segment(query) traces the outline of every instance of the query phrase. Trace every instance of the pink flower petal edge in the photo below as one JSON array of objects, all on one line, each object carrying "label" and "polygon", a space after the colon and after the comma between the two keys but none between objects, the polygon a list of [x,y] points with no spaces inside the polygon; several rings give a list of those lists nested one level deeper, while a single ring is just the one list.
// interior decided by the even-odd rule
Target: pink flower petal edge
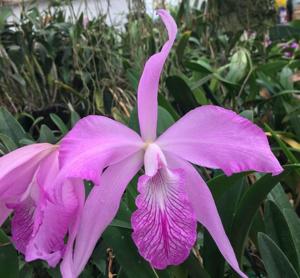
[{"label": "pink flower petal edge", "polygon": [[206,228],[216,243],[221,253],[233,269],[243,278],[247,278],[247,276],[241,271],[239,266],[234,252],[230,242],[225,232],[220,218],[213,198],[210,191],[208,187],[194,167],[191,164],[172,155],[167,155],[167,159],[168,163],[171,167],[181,168],[185,173],[187,179],[186,184],[186,188],[189,200],[191,204],[196,215],[197,220]]},{"label": "pink flower petal edge", "polygon": [[267,138],[262,129],[261,129],[248,120],[227,109],[211,105],[207,105],[194,109],[188,113],[166,131],[157,139],[156,144],[160,146],[162,150],[172,153],[195,164],[206,167],[221,169],[228,175],[239,172],[253,170],[261,172],[269,172],[276,175],[283,171],[281,166],[271,151]]},{"label": "pink flower petal edge", "polygon": [[118,210],[122,195],[127,185],[141,167],[143,160],[143,152],[137,152],[128,158],[114,165],[107,168],[104,172],[101,179],[100,185],[93,188],[86,201],[84,206],[81,219],[76,238],[76,244],[74,248],[68,248],[61,266],[61,271],[64,278],[70,278],[79,276],[87,262],[98,240],[105,229],[108,226],[115,216]]},{"label": "pink flower petal edge", "polygon": [[91,180],[96,184],[99,184],[102,171],[106,167],[119,162],[133,154],[139,150],[143,144],[139,135],[124,125],[108,118],[101,116],[87,116],[79,121],[75,126],[62,140],[60,150],[60,165],[62,169],[61,178],[62,179],[70,177]]}]

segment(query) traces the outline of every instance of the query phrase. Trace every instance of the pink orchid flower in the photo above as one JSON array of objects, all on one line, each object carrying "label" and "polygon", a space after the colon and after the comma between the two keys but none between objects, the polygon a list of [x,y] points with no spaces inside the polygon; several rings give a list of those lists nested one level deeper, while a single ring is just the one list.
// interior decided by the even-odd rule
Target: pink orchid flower
[{"label": "pink orchid flower", "polygon": [[231,266],[241,277],[247,277],[240,269],[233,250],[224,230],[210,191],[198,172],[191,163],[206,167],[222,169],[227,175],[243,171],[253,170],[278,174],[283,170],[271,151],[266,136],[260,128],[233,112],[222,108],[210,105],[200,107],[191,111],[163,133],[160,137],[156,138],[158,104],[157,99],[159,81],[163,66],[176,37],[177,29],[176,23],[167,11],[159,9],[158,13],[167,28],[169,38],[160,52],[152,56],[146,63],[138,88],[138,113],[141,136],[122,124],[103,116],[89,116],[80,120],[61,142],[60,157],[65,176],[92,180],[95,184],[86,201],[77,233],[75,247],[68,249],[67,259],[62,262],[61,268],[64,278],[77,277],[84,268],[99,238],[116,214],[123,194],[129,182],[144,165],[145,174],[140,177],[138,183],[139,194],[136,201],[137,209],[132,216],[133,239],[141,255],[155,268],[163,269],[169,265],[178,265],[187,258],[196,240],[196,231],[197,221],[207,229],[215,241],[220,251]]},{"label": "pink orchid flower", "polygon": [[78,212],[83,205],[84,197],[83,186],[79,180],[65,181],[62,191],[62,201],[55,203],[50,202],[48,194],[52,194],[52,184],[59,171],[58,158],[58,152],[59,146],[44,143],[26,146],[16,150],[0,158],[0,227],[11,212],[13,215],[11,222],[12,241],[18,251],[24,255],[27,262],[37,259],[42,259],[47,261],[50,266],[54,267],[61,259],[64,254],[65,248],[64,239],[70,228],[69,236],[71,240],[79,220],[79,214]]}]

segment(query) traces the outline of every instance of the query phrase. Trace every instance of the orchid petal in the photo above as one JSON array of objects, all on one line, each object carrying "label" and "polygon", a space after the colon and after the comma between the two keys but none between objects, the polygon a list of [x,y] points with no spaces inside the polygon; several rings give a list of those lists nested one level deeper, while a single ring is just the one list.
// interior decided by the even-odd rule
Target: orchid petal
[{"label": "orchid petal", "polygon": [[61,143],[60,150],[60,160],[63,174],[65,179],[69,177],[91,180],[95,183],[99,185],[99,179],[104,168],[110,165],[117,163],[141,149],[144,144],[138,134],[124,125],[108,118],[100,116],[89,116],[79,121],[71,131],[64,138]]},{"label": "orchid petal", "polygon": [[176,37],[177,29],[176,23],[172,17],[167,11],[163,10],[159,10],[158,14],[161,18],[168,32],[168,41],[164,45],[161,51],[157,53],[150,57],[146,63],[139,83],[138,90],[138,114],[141,134],[144,141],[154,141],[156,137],[157,119],[157,98],[159,82],[160,77],[164,64],[172,46]]},{"label": "orchid petal", "polygon": [[[140,151],[118,163],[107,168],[102,175],[100,185],[93,188],[86,201],[82,214],[79,229],[77,234],[73,257],[73,265],[70,267],[70,261],[68,260],[62,264],[62,272],[67,275],[63,277],[77,277],[84,268],[98,240],[105,229],[110,223],[112,221],[118,210],[122,195],[127,185],[141,167],[143,162],[143,152]],[[73,270],[73,276],[70,274],[70,270]],[[67,252],[72,252],[71,247]],[[69,257],[70,253],[65,255]]]},{"label": "orchid petal", "polygon": [[144,159],[145,174],[148,176],[154,176],[157,172],[160,167],[160,164],[165,165],[167,164],[164,155],[161,150],[155,143],[152,143],[148,145],[145,152]]},{"label": "orchid petal", "polygon": [[[53,203],[48,200],[47,196],[52,193],[52,185],[53,181],[59,172],[58,151],[51,153],[41,164],[36,179],[39,187],[40,195],[39,193],[38,207],[35,219],[35,225],[31,240],[28,245],[26,251],[26,260],[31,261],[39,258],[47,261],[49,265],[54,267],[60,260],[62,258],[65,248],[64,239],[71,224],[77,216],[77,210],[79,206],[79,203],[77,191],[83,188],[83,184],[74,184],[68,180],[63,183],[62,188],[62,203]],[[80,198],[82,199],[84,195]]]},{"label": "orchid petal", "polygon": [[169,167],[175,167],[183,169],[186,175],[186,188],[189,200],[193,208],[196,215],[197,219],[208,231],[214,240],[218,247],[221,253],[230,265],[242,278],[248,278],[240,269],[234,252],[230,242],[225,232],[220,218],[214,201],[210,191],[208,187],[194,167],[189,163],[183,160],[179,159],[174,156],[167,155],[167,159]]},{"label": "orchid petal", "polygon": [[64,239],[67,234],[69,226],[76,215],[76,210],[78,206],[78,202],[76,194],[74,192],[74,187],[67,180],[63,187],[63,195],[64,203],[54,203],[47,201],[42,210],[42,220],[36,232],[32,234],[32,238],[26,248],[26,261],[31,261],[37,259],[43,259],[47,261],[50,266],[55,267],[62,257],[65,249]]},{"label": "orchid petal", "polygon": [[160,146],[162,150],[176,155],[195,164],[211,168],[220,168],[228,175],[242,171],[253,170],[261,172],[270,172],[275,175],[280,173],[283,169],[271,151],[267,138],[263,131],[257,126],[248,120],[231,111],[212,105],[207,105],[192,110],[172,126],[163,134],[157,139],[156,143]]},{"label": "orchid petal", "polygon": [[2,202],[0,202],[0,228],[5,221],[12,211],[11,209],[7,208],[6,204]]},{"label": "orchid petal", "polygon": [[10,207],[14,209],[14,215],[11,222],[12,237],[12,241],[14,245],[17,250],[24,254],[26,253],[26,248],[30,240],[33,231],[34,221],[34,214],[36,206],[34,200],[29,197],[19,204]]},{"label": "orchid petal", "polygon": [[[71,224],[69,228],[69,235],[64,257],[60,267],[61,269],[62,276],[65,278],[74,278],[75,276],[74,272],[73,259],[73,247],[77,233],[80,223],[82,212],[84,206],[85,196],[84,188],[81,181],[76,179],[77,180],[73,179],[70,181],[73,183],[74,187],[74,191],[77,196],[78,204],[78,206],[75,219],[74,220]],[[81,183],[79,184],[75,185],[77,184],[75,183]]]},{"label": "orchid petal", "polygon": [[35,173],[41,160],[58,147],[45,143],[42,144],[34,144],[20,148],[1,157],[0,160],[0,200],[8,202],[15,202],[27,189],[30,184]]},{"label": "orchid petal", "polygon": [[134,231],[132,235],[134,241],[141,255],[150,262],[152,266],[158,269],[163,269],[169,265],[177,265],[183,262],[188,256],[196,240],[196,230],[197,224],[195,216],[185,191],[185,179],[183,171],[180,169],[171,170],[164,166],[161,167],[153,177],[145,175],[139,178],[138,189],[140,193],[136,200],[137,209],[133,214],[131,219],[132,225]]}]

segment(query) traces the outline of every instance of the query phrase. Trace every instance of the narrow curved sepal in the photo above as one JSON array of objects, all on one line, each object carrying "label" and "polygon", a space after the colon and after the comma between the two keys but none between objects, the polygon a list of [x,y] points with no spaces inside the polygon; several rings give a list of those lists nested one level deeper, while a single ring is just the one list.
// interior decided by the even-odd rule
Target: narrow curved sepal
[{"label": "narrow curved sepal", "polygon": [[165,10],[158,10],[158,14],[161,18],[167,30],[168,34],[168,39],[160,51],[149,58],[146,63],[139,83],[138,90],[138,95],[137,99],[138,103],[138,115],[141,134],[144,141],[154,141],[156,137],[158,105],[157,102],[158,89],[160,77],[163,67],[171,49],[175,40],[177,31],[177,27],[175,22],[171,15]]}]

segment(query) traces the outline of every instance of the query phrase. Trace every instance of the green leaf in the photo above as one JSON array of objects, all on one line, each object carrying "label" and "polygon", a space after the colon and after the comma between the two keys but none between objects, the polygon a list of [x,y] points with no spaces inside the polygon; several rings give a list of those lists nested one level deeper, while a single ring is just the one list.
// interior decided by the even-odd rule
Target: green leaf
[{"label": "green leaf", "polygon": [[[289,162],[294,163],[298,163],[298,160],[294,155],[287,147],[283,141],[277,136],[276,132],[271,129],[266,123],[265,125],[266,129],[272,134],[272,136],[276,141],[279,146],[282,150],[286,156],[288,158]],[[297,170],[296,168],[297,174],[298,172],[300,176],[300,170],[298,169]]]},{"label": "green leaf", "polygon": [[280,82],[283,88],[283,89],[288,90],[293,90],[293,83],[292,79],[293,71],[287,66],[283,68],[280,74]]},{"label": "green leaf", "polygon": [[[209,187],[212,193],[217,206],[218,211],[222,221],[223,226],[227,234],[230,234],[232,224],[237,206],[241,197],[243,194],[247,185],[245,173],[241,173],[229,177],[221,175],[213,179],[208,182]],[[224,277],[224,271],[225,261],[223,257],[220,253],[214,241],[207,231],[205,231],[204,236],[204,241],[203,256],[205,269],[207,270],[212,277]],[[227,202],[230,198],[231,202]]]},{"label": "green leaf", "polygon": [[247,237],[252,223],[254,219],[255,215],[261,204],[268,194],[276,185],[282,178],[289,174],[291,170],[299,169],[299,164],[294,165],[290,165],[286,166],[284,171],[281,175],[273,176],[267,174],[262,177],[251,186],[244,195],[240,202],[236,212],[232,226],[231,235],[231,241],[237,257],[238,261],[241,262]]},{"label": "green leaf", "polygon": [[230,82],[237,83],[243,79],[246,75],[248,66],[247,50],[243,49],[239,49],[232,57],[229,66],[229,71],[227,75],[226,74],[226,79],[230,81]]},{"label": "green leaf", "polygon": [[0,31],[3,28],[5,23],[7,19],[12,13],[12,11],[10,7],[4,6],[4,7],[2,6],[0,10]]},{"label": "green leaf", "polygon": [[177,121],[180,117],[174,108],[170,103],[162,94],[158,94],[158,102],[159,106],[165,109],[170,113],[173,118],[173,119]]},{"label": "green leaf", "polygon": [[166,85],[170,94],[174,97],[175,101],[175,106],[179,107],[183,113],[185,113],[197,107],[198,105],[192,91],[188,85],[183,79],[178,76],[171,76],[166,79]]},{"label": "green leaf", "polygon": [[[265,222],[266,232],[285,254],[295,269],[300,273],[299,263],[299,259],[297,251],[297,247],[300,243],[300,233],[296,234],[292,234],[288,224],[293,225],[294,223],[295,228],[299,230],[300,225],[298,217],[292,218],[286,218],[285,215],[275,203],[271,201],[267,201],[265,208]],[[292,223],[287,223],[290,221]]]},{"label": "green leaf", "polygon": [[19,278],[19,272],[18,259],[17,252],[14,248],[11,243],[6,243],[8,244],[0,244],[0,277],[11,278]]},{"label": "green leaf", "polygon": [[18,148],[17,144],[9,137],[8,136],[4,134],[0,134],[0,140],[6,148],[8,151],[9,152],[14,150]]},{"label": "green leaf", "polygon": [[70,121],[71,123],[71,127],[72,127],[81,119],[79,114],[74,110],[71,110],[71,117]]},{"label": "green leaf", "polygon": [[0,247],[3,243],[5,245],[10,242],[10,239],[9,238],[1,228],[0,230]]},{"label": "green leaf", "polygon": [[14,143],[19,146],[19,141],[27,137],[25,132],[21,125],[19,123],[5,108],[1,107],[0,110],[0,133],[5,135],[11,138]]},{"label": "green leaf", "polygon": [[53,132],[48,126],[43,124],[40,129],[40,135],[38,141],[38,142],[42,143],[46,142],[48,143],[55,144],[57,140]]},{"label": "green leaf", "polygon": [[281,278],[285,277],[292,278],[299,278],[295,270],[285,255],[271,238],[264,234],[259,232],[258,239],[259,249],[267,272],[269,277],[276,278]]},{"label": "green leaf", "polygon": [[177,58],[179,63],[183,63],[182,62],[184,56],[184,52],[187,46],[189,39],[191,35],[191,31],[185,31],[181,36],[177,45],[176,52]]},{"label": "green leaf", "polygon": [[68,128],[67,127],[59,116],[55,114],[51,113],[50,116],[51,119],[55,124],[58,128],[62,134],[63,135],[64,135],[68,132]]},{"label": "green leaf", "polygon": [[[299,218],[291,204],[288,199],[281,185],[279,183],[270,193],[267,198],[272,201],[277,206],[285,220],[286,226],[284,232],[289,232],[291,236],[290,242],[280,244],[274,239],[281,249],[284,250],[285,246],[289,245],[289,243],[293,243],[296,253],[296,255],[292,257],[286,254],[291,262],[295,259],[298,263],[293,264],[296,270],[300,273],[300,222]],[[280,230],[280,233],[284,228],[276,224],[275,228]],[[286,237],[280,237],[280,239],[287,241]]]},{"label": "green leaf", "polygon": [[245,110],[241,112],[240,115],[245,118],[253,122],[254,120],[254,115],[253,110]]},{"label": "green leaf", "polygon": [[187,268],[189,276],[187,277],[194,278],[209,278],[211,277],[203,267],[199,260],[191,253],[188,258],[183,264],[183,266],[185,266]]}]

